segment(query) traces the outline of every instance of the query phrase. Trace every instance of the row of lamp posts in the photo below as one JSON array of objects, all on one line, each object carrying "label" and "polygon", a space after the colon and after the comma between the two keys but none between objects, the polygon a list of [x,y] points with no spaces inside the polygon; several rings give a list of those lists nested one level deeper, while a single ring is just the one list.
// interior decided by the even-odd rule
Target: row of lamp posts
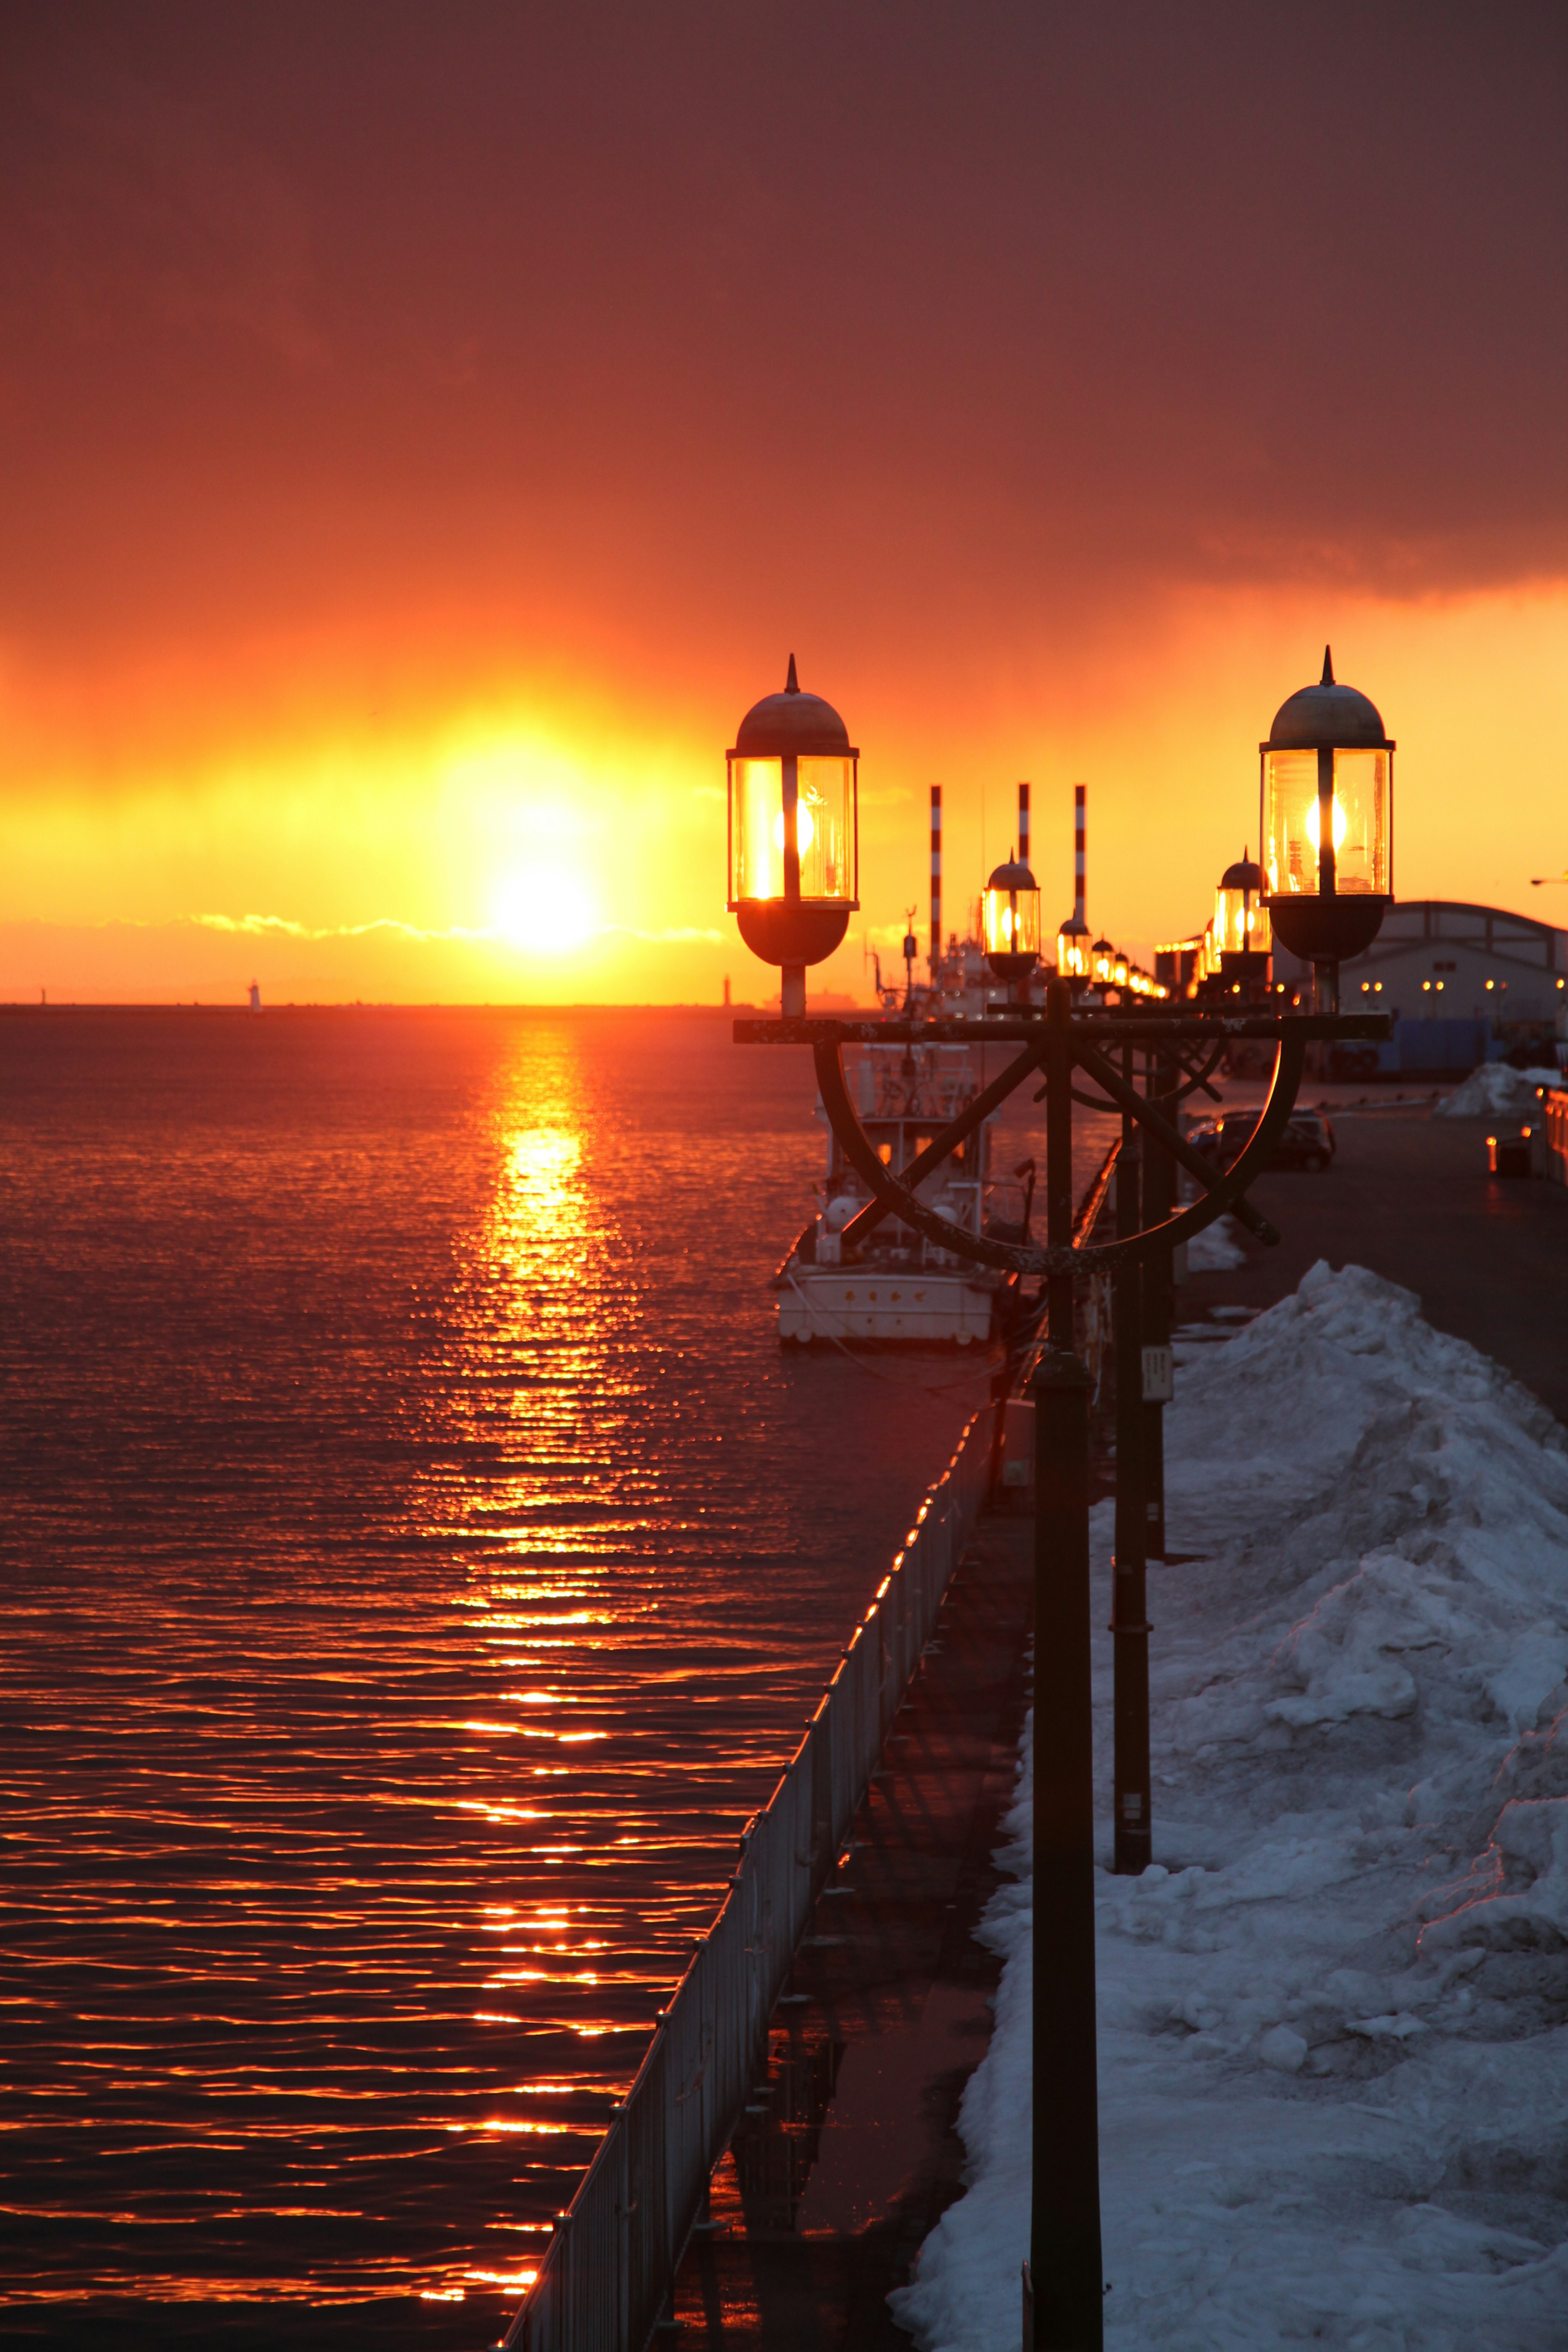
[{"label": "row of lamp posts", "polygon": [[[1138,1872],[1152,1859],[1145,1567],[1164,1553],[1158,1405],[1140,1381],[1142,1352],[1168,1310],[1171,1242],[1229,1206],[1263,1239],[1279,1239],[1244,1194],[1272,1152],[1300,1084],[1308,1040],[1386,1034],[1387,1016],[1338,1014],[1338,964],[1374,938],[1391,894],[1393,745],[1371,700],[1335,681],[1327,652],[1321,681],[1286,699],[1260,751],[1260,866],[1245,858],[1219,886],[1228,981],[1245,999],[1255,995],[1260,918],[1314,972],[1310,1015],[1237,1006],[1228,992],[1209,1006],[1086,1003],[1072,984],[1096,979],[1081,909],[1063,929],[1044,1010],[1016,1000],[1040,957],[1039,895],[1028,865],[1015,858],[991,874],[982,908],[985,949],[1015,1000],[1002,1016],[963,1024],[907,1019],[882,1024],[805,1020],[805,973],[843,940],[858,891],[858,752],[833,707],[800,690],[793,656],[784,689],[749,709],[729,754],[729,902],[748,946],[782,971],[782,1021],[736,1023],[736,1041],[812,1045],[829,1120],[879,1204],[960,1255],[1041,1276],[1048,1343],[1029,1385],[1036,1410],[1033,2182],[1026,2344],[1055,2352],[1100,2352],[1103,2338],[1095,2032],[1088,1372],[1074,1350],[1074,1282],[1083,1261],[1110,1262],[1116,1277],[1118,1486],[1113,1576],[1115,1867]],[[968,1234],[929,1209],[876,1160],[842,1087],[841,1044],[925,1034],[1025,1044],[1000,1087],[1045,1074],[1047,1245],[1029,1248]],[[1230,1171],[1209,1171],[1182,1139],[1173,1114],[1205,1055],[1235,1034],[1276,1040],[1276,1082],[1251,1143]],[[1124,1119],[1114,1244],[1074,1247],[1071,1132],[1075,1076],[1090,1077]],[[1209,1189],[1201,1205],[1171,1214],[1173,1160]],[[973,1111],[921,1152],[921,1173],[974,1122]],[[1131,1083],[1142,1054],[1144,1090]]]}]

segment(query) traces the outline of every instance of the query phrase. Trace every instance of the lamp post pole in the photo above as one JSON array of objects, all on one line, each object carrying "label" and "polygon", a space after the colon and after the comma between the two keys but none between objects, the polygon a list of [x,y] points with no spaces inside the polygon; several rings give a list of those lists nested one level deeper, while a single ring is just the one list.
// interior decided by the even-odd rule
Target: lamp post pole
[{"label": "lamp post pole", "polygon": [[[1171,1365],[1173,1255],[1169,1249],[1152,1248],[1142,1265],[1142,1348],[1149,1374],[1143,1381],[1142,1471],[1146,1528],[1146,1556],[1163,1562],[1167,1549],[1164,1494],[1163,1410],[1172,1393]],[[1173,1171],[1169,1152],[1152,1133],[1144,1138],[1142,1160],[1142,1211],[1146,1224],[1156,1229],[1169,1217],[1173,1202]],[[1173,1124],[1176,1117],[1179,1065],[1173,1056],[1154,1049],[1147,1056],[1146,1091]]]},{"label": "lamp post pole", "polygon": [[[1036,1423],[1035,1638],[1033,1871],[1034,1914],[1032,2178],[1030,2256],[1035,2344],[1076,2352],[1099,2352],[1102,2339],[1095,1986],[1092,1734],[1088,1465],[1090,1378],[1074,1349],[1074,1286],[1069,1256],[1047,1274],[1048,1345],[1031,1382]],[[1070,1252],[1073,1227],[1071,999],[1068,982],[1059,977],[1047,984],[1046,1055],[1047,1246]]]},{"label": "lamp post pole", "polygon": [[[1113,1868],[1118,1874],[1139,1874],[1152,1860],[1146,1574],[1148,1530],[1145,1506],[1143,1369],[1142,1365],[1144,1265],[1131,1256],[1119,1264],[1114,1276],[1116,1445],[1115,1523],[1111,1620],[1114,1689],[1113,1785]],[[1115,1169],[1117,1237],[1128,1241],[1141,1232],[1141,1133],[1134,1117],[1124,1110],[1121,1148]],[[1123,1055],[1123,1076],[1131,1082],[1132,1056],[1130,1049]]]}]

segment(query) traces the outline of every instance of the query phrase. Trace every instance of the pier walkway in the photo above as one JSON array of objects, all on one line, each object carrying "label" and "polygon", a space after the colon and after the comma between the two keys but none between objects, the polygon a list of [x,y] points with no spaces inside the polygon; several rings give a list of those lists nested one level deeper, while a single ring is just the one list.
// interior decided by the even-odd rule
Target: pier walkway
[{"label": "pier walkway", "polygon": [[1568,1424],[1568,1191],[1542,1180],[1497,1180],[1486,1174],[1486,1120],[1447,1120],[1392,1107],[1360,1109],[1328,1102],[1339,1147],[1331,1173],[1274,1173],[1252,1187],[1250,1198],[1282,1231],[1282,1244],[1268,1250],[1245,1238],[1246,1266],[1194,1277],[1178,1294],[1178,1315],[1186,1320],[1219,1302],[1267,1307],[1290,1292],[1316,1259],[1358,1264],[1417,1293],[1426,1319],[1503,1364]]},{"label": "pier walkway", "polygon": [[888,2291],[904,2281],[921,2242],[959,2190],[963,2152],[954,2124],[964,2081],[985,2049],[999,1963],[973,1933],[999,1876],[991,1858],[1014,1788],[1016,1748],[1026,1703],[1025,1642],[1030,1602],[1030,1524],[985,1520],[950,1584],[939,1630],[899,1719],[837,1881],[823,1895],[771,2026],[769,2063],[732,2147],[713,2175],[712,2227],[699,2231],[678,2283],[675,2320],[657,2339],[691,2352],[872,2352],[910,2344],[886,2308]]},{"label": "pier walkway", "polygon": [[[770,2062],[733,2146],[714,2174],[711,2227],[700,2231],[681,2269],[673,2319],[658,2340],[694,2352],[908,2352],[884,2298],[907,2277],[920,2245],[962,2186],[956,2114],[966,2078],[985,2050],[999,1964],[973,1934],[998,1878],[991,1858],[1010,1797],[1025,1705],[1032,1528],[1026,1520],[984,1520],[950,1589],[937,1641],[915,1683],[856,1831],[847,1867],[822,1898],[770,2031]],[[1194,1276],[1178,1294],[1178,1320],[1190,1322],[1222,1306],[1268,1306],[1289,1293],[1316,1259],[1359,1264],[1418,1293],[1427,1319],[1498,1360],[1568,1423],[1568,1192],[1543,1181],[1490,1180],[1485,1169],[1486,1122],[1434,1120],[1427,1110],[1330,1104],[1340,1149],[1330,1175],[1275,1174],[1251,1194],[1285,1236],[1272,1250],[1247,1242],[1243,1265]]]}]

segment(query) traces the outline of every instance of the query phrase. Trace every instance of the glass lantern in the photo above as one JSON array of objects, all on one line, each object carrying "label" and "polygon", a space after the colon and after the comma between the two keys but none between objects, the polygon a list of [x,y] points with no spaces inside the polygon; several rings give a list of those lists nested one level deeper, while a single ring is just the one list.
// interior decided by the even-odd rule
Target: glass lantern
[{"label": "glass lantern", "polygon": [[1363,950],[1376,935],[1392,894],[1393,740],[1385,735],[1382,716],[1367,697],[1335,681],[1328,648],[1320,684],[1300,689],[1282,705],[1260,750],[1260,808],[1264,893],[1273,935],[1294,954],[1325,970]]},{"label": "glass lantern", "polygon": [[1011,859],[992,872],[982,900],[982,934],[987,961],[997,977],[1015,982],[1024,980],[1038,962],[1041,940],[1040,894],[1031,869],[1024,863]]},{"label": "glass lantern", "polygon": [[1271,948],[1271,925],[1264,890],[1264,874],[1244,851],[1243,859],[1226,869],[1216,888],[1214,926],[1222,954],[1269,954]]},{"label": "glass lantern", "polygon": [[1061,924],[1058,938],[1058,974],[1075,985],[1081,985],[1089,976],[1089,934],[1088,925],[1076,911]]},{"label": "glass lantern", "polygon": [[1116,952],[1113,944],[1102,938],[1094,941],[1089,951],[1091,975],[1096,984],[1105,986],[1111,984]]},{"label": "glass lantern", "polygon": [[761,959],[783,967],[785,1015],[805,1013],[805,967],[823,961],[841,943],[858,900],[858,758],[842,719],[824,699],[800,691],[792,654],[784,690],[762,699],[746,713],[728,758],[729,909],[737,915],[742,940]]}]

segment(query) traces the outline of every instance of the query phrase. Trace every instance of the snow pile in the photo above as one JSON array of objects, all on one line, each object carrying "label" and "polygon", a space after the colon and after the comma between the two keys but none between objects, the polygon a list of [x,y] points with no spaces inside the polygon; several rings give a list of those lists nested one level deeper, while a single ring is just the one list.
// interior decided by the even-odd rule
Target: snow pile
[{"label": "snow pile", "polygon": [[1435,1107],[1434,1117],[1458,1118],[1527,1116],[1537,1108],[1536,1090],[1541,1086],[1557,1087],[1562,1076],[1556,1067],[1521,1070],[1502,1062],[1479,1066],[1448,1097]]},{"label": "snow pile", "polygon": [[[1290,1297],[1188,1366],[1165,1425],[1172,1549],[1208,1555],[1200,1565],[1150,1571],[1156,1865],[1137,1880],[1099,1876],[1100,2034],[1108,2347],[1251,2352],[1307,2341],[1352,2352],[1558,2352],[1568,2337],[1568,1462],[1563,1432],[1499,1367],[1424,1323],[1413,1296],[1359,1269],[1317,1265]],[[926,2243],[914,2284],[892,2300],[926,2352],[1013,2352],[1018,2341],[1018,2266],[1027,2243],[1030,1904],[1027,1754],[1005,1860],[1019,1875],[993,1903],[985,1932],[1007,1958],[990,2053],[967,2087],[962,2117],[972,2185]],[[1110,1640],[1096,1635],[1100,1821],[1109,1821]],[[1110,1504],[1096,1509],[1097,1627],[1109,1614]]]},{"label": "snow pile", "polygon": [[1247,1254],[1240,1243],[1237,1226],[1234,1218],[1226,1213],[1194,1236],[1186,1244],[1188,1271],[1194,1273],[1228,1270],[1245,1265]]}]

